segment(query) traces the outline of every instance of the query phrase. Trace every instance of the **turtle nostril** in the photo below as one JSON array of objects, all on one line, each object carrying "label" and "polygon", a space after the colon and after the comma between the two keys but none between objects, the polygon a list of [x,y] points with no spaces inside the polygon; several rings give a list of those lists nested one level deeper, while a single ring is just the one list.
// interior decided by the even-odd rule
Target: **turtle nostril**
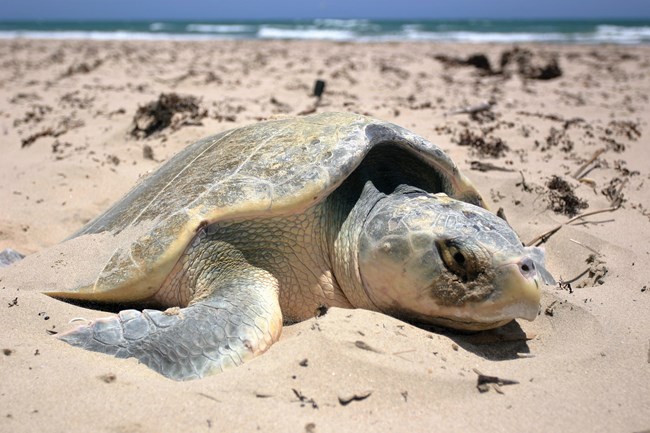
[{"label": "turtle nostril", "polygon": [[535,265],[532,259],[531,259],[527,257],[520,261],[519,266],[520,271],[524,277],[529,278],[535,276],[536,272],[535,271]]}]

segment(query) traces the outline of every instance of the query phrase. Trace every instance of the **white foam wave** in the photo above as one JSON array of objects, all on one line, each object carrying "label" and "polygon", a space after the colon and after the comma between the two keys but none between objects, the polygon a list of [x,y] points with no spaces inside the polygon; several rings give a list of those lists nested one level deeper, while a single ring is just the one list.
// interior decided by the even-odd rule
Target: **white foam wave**
[{"label": "white foam wave", "polygon": [[163,40],[180,40],[180,41],[224,39],[231,39],[232,37],[226,36],[194,34],[149,33],[145,32],[137,32],[119,31],[113,32],[87,31],[0,31],[0,39],[41,39],[64,40]]},{"label": "white foam wave", "polygon": [[520,43],[533,42],[598,44],[603,43],[626,44],[640,44],[650,42],[650,27],[598,26],[596,32],[585,33],[535,32],[487,32],[453,31],[434,32],[424,31],[416,25],[405,25],[399,33],[357,38],[358,40],[370,42],[375,41],[398,41],[402,40],[441,42],[494,43]]},{"label": "white foam wave", "polygon": [[149,26],[149,30],[152,31],[160,31],[166,28],[168,26],[164,23],[160,22],[154,22],[156,23],[151,23]]},{"label": "white foam wave", "polygon": [[585,43],[646,44],[650,43],[650,26],[633,27],[610,25],[599,25],[594,31],[581,33],[539,32],[520,32],[516,33],[500,32],[444,31],[427,31],[423,26],[416,24],[405,24],[398,30],[388,33],[371,30],[360,30],[365,25],[375,25],[365,20],[315,20],[313,24],[306,25],[284,26],[269,24],[256,25],[250,24],[189,24],[184,28],[185,33],[176,33],[172,24],[156,22],[149,25],[149,32],[115,31],[48,31],[14,30],[0,31],[0,39],[30,38],[39,39],[79,39],[102,40],[215,40],[248,38],[255,39],[293,39],[373,42],[396,41],[412,41],[488,43],[546,42],[557,43]]},{"label": "white foam wave", "polygon": [[311,28],[305,29],[287,29],[268,26],[261,26],[257,33],[257,37],[261,39],[298,39],[321,40],[347,41],[356,39],[356,35],[354,32],[345,30],[335,30],[315,29]]},{"label": "white foam wave", "polygon": [[355,31],[362,31],[379,30],[381,27],[365,19],[316,19],[313,21],[314,25],[318,28],[345,29]]},{"label": "white foam wave", "polygon": [[650,27],[646,26],[638,27],[627,27],[611,25],[598,25],[595,34],[588,39],[592,40],[596,42],[607,43],[636,44],[650,41]]},{"label": "white foam wave", "polygon": [[509,33],[487,32],[477,32],[457,31],[455,32],[407,32],[408,39],[414,40],[443,41],[478,43],[500,43],[533,42],[561,42],[566,40],[566,35],[558,33]]},{"label": "white foam wave", "polygon": [[356,28],[363,25],[367,25],[370,21],[363,19],[338,19],[326,18],[324,19],[315,19],[313,24],[329,27],[335,27]]},{"label": "white foam wave", "polygon": [[213,24],[190,24],[186,26],[186,31],[190,32],[209,33],[238,33],[253,32],[257,29],[255,26],[247,25],[225,24],[221,24],[217,25]]}]

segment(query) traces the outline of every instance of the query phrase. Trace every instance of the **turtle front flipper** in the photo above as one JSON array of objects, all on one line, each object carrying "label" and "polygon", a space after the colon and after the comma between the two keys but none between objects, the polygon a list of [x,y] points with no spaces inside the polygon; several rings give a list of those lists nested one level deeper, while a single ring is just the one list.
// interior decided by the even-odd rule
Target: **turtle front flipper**
[{"label": "turtle front flipper", "polygon": [[239,252],[220,243],[213,243],[209,248],[214,254],[208,260],[202,254],[197,257],[202,260],[191,260],[195,254],[189,252],[190,266],[178,281],[193,281],[195,297],[186,308],[173,308],[164,312],[155,310],[126,310],[113,317],[96,320],[60,335],[59,338],[70,344],[89,350],[110,354],[120,358],[134,357],[151,368],[167,377],[177,380],[186,380],[198,378],[236,366],[266,351],[281,335],[282,317],[278,299],[278,287],[276,279],[266,271],[250,266]]}]

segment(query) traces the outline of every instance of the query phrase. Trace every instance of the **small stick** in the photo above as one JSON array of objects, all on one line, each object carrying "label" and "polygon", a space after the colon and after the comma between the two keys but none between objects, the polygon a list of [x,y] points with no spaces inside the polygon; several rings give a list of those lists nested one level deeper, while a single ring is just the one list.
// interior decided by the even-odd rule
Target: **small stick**
[{"label": "small stick", "polygon": [[601,148],[594,153],[591,158],[584,163],[574,174],[573,176],[574,178],[579,180],[581,178],[580,174],[592,163],[603,153],[608,149],[604,148]]},{"label": "small stick", "polygon": [[578,241],[573,239],[569,239],[570,241],[575,243],[589,250],[598,256],[602,255],[601,254],[593,248],[586,245]]},{"label": "small stick", "polygon": [[563,280],[560,282],[563,284],[570,284],[575,282],[585,275],[589,272],[590,268],[588,268],[582,272],[578,275],[570,280],[565,281]]},{"label": "small stick", "polygon": [[407,353],[411,353],[416,351],[416,349],[409,349],[411,350],[407,350],[396,352],[395,352],[392,354],[397,356],[400,355]]},{"label": "small stick", "polygon": [[610,219],[595,221],[584,221],[576,222],[572,225],[578,226],[578,225],[597,224],[601,224],[613,222],[615,221],[615,217]]},{"label": "small stick", "polygon": [[470,169],[473,170],[485,172],[490,170],[508,172],[513,172],[516,170],[512,169],[498,166],[492,163],[474,160],[470,162]]},{"label": "small stick", "polygon": [[620,202],[614,206],[609,208],[588,212],[578,215],[565,222],[560,224],[552,229],[536,237],[532,240],[527,243],[526,246],[537,246],[545,242],[555,233],[560,230],[563,226],[568,225],[578,220],[583,218],[601,213],[610,212],[616,211],[620,206]]},{"label": "small stick", "polygon": [[456,110],[453,110],[445,114],[447,115],[468,114],[474,114],[480,112],[489,110],[496,104],[492,101],[487,101],[480,104],[472,106],[463,107]]},{"label": "small stick", "polygon": [[532,188],[531,187],[527,185],[523,172],[523,171],[520,170],[519,172],[521,177],[521,182],[520,182],[514,185],[516,186],[520,186],[521,185],[523,191],[526,192],[531,192],[532,190]]},{"label": "small stick", "polygon": [[623,200],[622,190],[627,183],[629,178],[625,178],[621,183],[616,193],[612,199],[611,204],[614,206],[619,206],[622,204]]},{"label": "small stick", "polygon": [[500,387],[506,385],[520,384],[515,380],[503,379],[499,377],[485,375],[478,370],[479,369],[474,368],[473,371],[478,375],[477,382],[477,389],[482,393],[488,391],[491,384],[494,390],[500,394],[504,394]]}]

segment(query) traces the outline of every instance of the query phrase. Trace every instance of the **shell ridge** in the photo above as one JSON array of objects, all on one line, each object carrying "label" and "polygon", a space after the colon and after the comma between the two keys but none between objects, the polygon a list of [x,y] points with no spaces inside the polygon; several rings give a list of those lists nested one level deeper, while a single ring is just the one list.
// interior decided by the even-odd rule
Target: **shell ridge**
[{"label": "shell ridge", "polygon": [[163,187],[160,190],[149,202],[146,206],[144,206],[140,213],[133,219],[129,225],[135,224],[138,220],[144,213],[160,195],[178,179],[188,168],[192,166],[194,162],[211,149],[227,137],[234,133],[237,130],[233,130],[223,136],[218,140],[214,142],[201,152],[184,167]]},{"label": "shell ridge", "polygon": [[[158,197],[180,177],[193,163],[225,138],[231,135],[235,130],[229,132],[208,146],[193,159],[182,169],[163,187],[160,190],[127,226],[133,226]],[[97,287],[99,282],[105,274],[107,267],[122,248],[117,247],[109,257],[105,264],[102,267],[92,287],[92,291],[93,293],[97,292]],[[140,264],[138,264],[133,256],[133,243],[129,244],[128,253],[129,259],[133,264],[136,269],[140,268]]]},{"label": "shell ridge", "polygon": [[[106,262],[102,267],[101,269],[103,269],[98,274],[92,286],[91,294],[92,293],[96,293],[97,291],[97,287],[100,279],[101,279],[104,274],[104,272],[109,264],[113,259],[113,258],[118,252],[120,247],[116,247],[109,257]],[[131,255],[131,252],[129,248],[129,255]]]},{"label": "shell ridge", "polygon": [[[203,201],[205,195],[213,192],[229,180],[233,180],[249,161],[258,153],[260,149],[267,145],[270,141],[279,135],[285,133],[291,126],[286,126],[274,134],[268,137],[255,147],[241,164],[234,170],[215,185],[213,187],[209,188],[197,196],[189,205],[193,208],[197,202]],[[243,176],[242,179],[249,178],[258,180],[259,178],[251,176]],[[271,195],[271,202],[273,202],[273,198]]]}]

